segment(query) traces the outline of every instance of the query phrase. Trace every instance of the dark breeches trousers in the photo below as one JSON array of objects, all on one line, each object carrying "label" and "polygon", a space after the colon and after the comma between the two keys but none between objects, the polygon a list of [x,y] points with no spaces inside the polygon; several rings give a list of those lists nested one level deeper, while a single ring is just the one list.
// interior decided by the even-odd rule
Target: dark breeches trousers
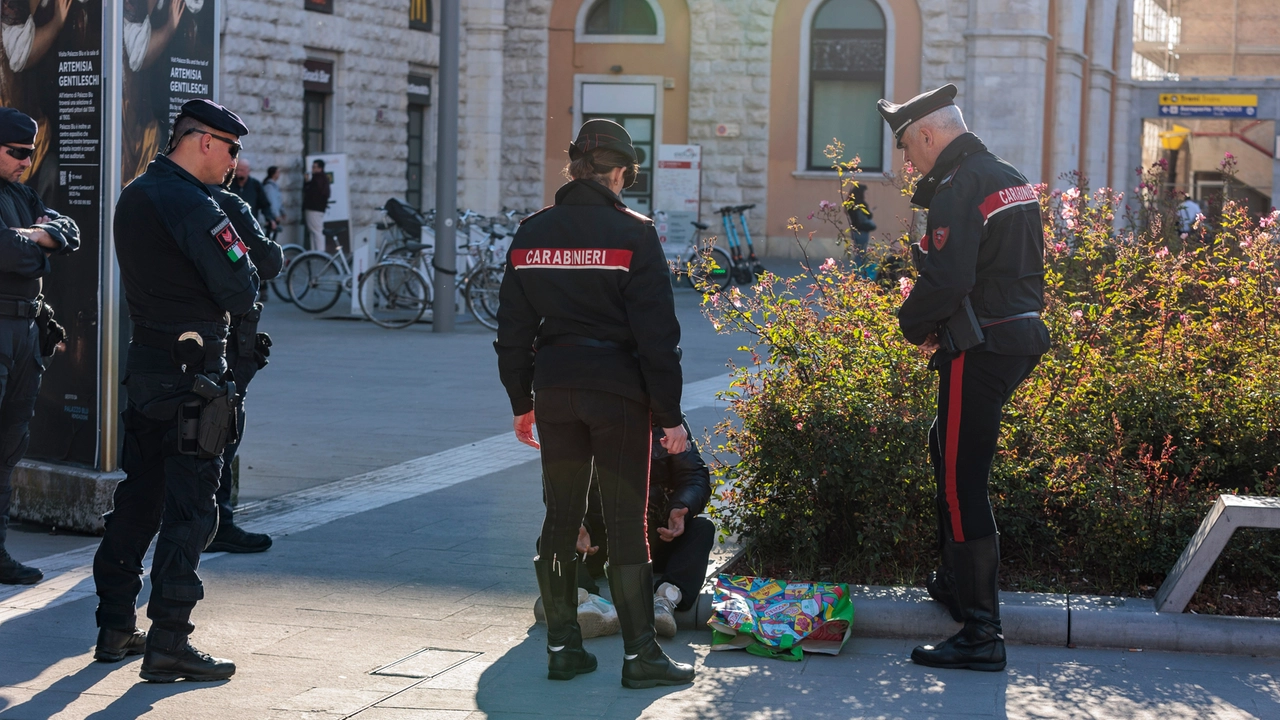
[{"label": "dark breeches trousers", "polygon": [[146,615],[153,620],[149,643],[162,648],[179,648],[195,627],[189,622],[192,609],[205,593],[197,572],[200,556],[216,532],[218,517],[215,499],[222,467],[221,457],[203,459],[179,453],[179,426],[175,418],[161,418],[176,398],[188,399],[194,376],[176,371],[167,353],[143,346],[130,346],[127,377],[128,405],[123,415],[124,445],[121,464],[127,478],[116,486],[113,511],[106,516],[106,531],[94,560],[94,576],[99,602],[97,617],[98,626],[124,630],[136,626],[136,600],[142,586],[143,559],[150,542],[157,537],[151,576],[152,588]]},{"label": "dark breeches trousers", "polygon": [[12,491],[11,480],[14,469],[25,453],[29,442],[29,423],[34,414],[43,368],[38,349],[38,332],[34,320],[0,317],[0,548],[4,548]]},{"label": "dark breeches trousers", "polygon": [[1018,356],[969,351],[960,353],[951,360],[935,363],[940,375],[937,402],[938,412],[929,434],[930,451],[935,473],[939,527],[939,547],[949,538],[957,542],[980,539],[995,534],[997,530],[988,495],[988,479],[998,440],[1003,408],[1019,385],[1026,379],[1039,361],[1039,356]]},{"label": "dark breeches trousers", "polygon": [[650,455],[650,412],[644,404],[609,392],[582,389],[550,388],[536,391],[535,400],[537,430],[540,441],[546,511],[539,547],[541,558],[568,562],[576,555],[576,538],[586,512],[593,465],[596,471],[609,540],[610,562],[616,565],[639,565],[650,561],[646,530],[646,516]]}]

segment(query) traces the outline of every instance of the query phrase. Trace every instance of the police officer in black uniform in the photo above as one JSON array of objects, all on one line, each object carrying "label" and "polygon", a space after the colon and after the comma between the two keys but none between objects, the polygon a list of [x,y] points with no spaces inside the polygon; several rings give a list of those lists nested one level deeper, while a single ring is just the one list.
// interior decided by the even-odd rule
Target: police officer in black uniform
[{"label": "police officer in black uniform", "polygon": [[[227,345],[227,365],[235,381],[239,396],[236,437],[224,450],[222,474],[216,496],[219,516],[217,535],[204,552],[257,553],[271,548],[272,540],[268,534],[248,532],[234,524],[234,510],[231,500],[233,462],[243,438],[246,417],[244,401],[248,384],[260,369],[267,364],[271,345],[270,336],[258,332],[263,306],[257,302],[253,309],[244,316],[232,316]],[[247,247],[250,259],[262,284],[277,277],[283,266],[282,246],[267,238],[248,203],[229,187],[235,175],[230,174],[223,184],[208,187],[218,205],[231,221],[232,225]]]},{"label": "police officer in black uniform", "polygon": [[610,546],[610,581],[624,639],[623,686],[637,688],[688,683],[695,677],[692,666],[671,661],[654,639],[653,571],[645,535],[651,421],[664,429],[663,445],[671,454],[683,453],[688,439],[679,405],[682,388],[678,323],[665,258],[652,221],[628,209],[617,194],[635,180],[638,160],[629,135],[620,125],[603,119],[585,122],[570,150],[569,182],[557,191],[555,204],[525,219],[513,240],[501,289],[496,347],[501,378],[511,400],[517,438],[534,447],[534,415],[541,441],[546,513],[535,566],[548,622],[549,678],[564,680],[597,669],[596,658],[584,650],[576,617],[578,556],[575,548],[594,466],[602,495]]},{"label": "police officer in black uniform", "polygon": [[29,441],[29,422],[33,415],[44,365],[43,357],[51,356],[63,335],[42,297],[42,278],[50,272],[50,256],[75,252],[80,243],[76,222],[46,207],[32,188],[18,182],[31,165],[38,125],[33,119],[13,108],[0,108],[0,584],[35,584],[43,578],[41,571],[14,560],[5,548],[13,471],[25,452]]},{"label": "police officer in black uniform", "polygon": [[923,174],[911,202],[929,210],[926,233],[915,248],[918,276],[898,314],[904,338],[932,353],[931,367],[939,373],[938,412],[928,438],[936,477],[941,568],[929,578],[929,592],[965,627],[941,644],[916,647],[911,656],[916,663],[934,667],[997,671],[1005,668],[1006,658],[998,605],[999,538],[987,491],[988,476],[997,445],[1002,409],[1051,345],[1048,332],[1039,315],[1043,307],[1043,234],[1037,193],[1020,172],[990,152],[967,128],[954,101],[956,86],[950,84],[897,105],[881,99],[879,109],[908,160]]},{"label": "police officer in black uniform", "polygon": [[[226,442],[234,435],[236,387],[226,371],[225,350],[230,318],[252,311],[259,284],[244,244],[206,184],[220,182],[233,167],[247,129],[235,114],[205,99],[186,102],[175,121],[167,151],[122,191],[115,212],[114,238],[124,291],[134,326],[126,366],[127,408],[123,414],[124,442],[121,464],[128,477],[117,486],[104,537],[94,560],[94,577],[99,598],[97,659],[110,662],[145,650],[140,677],[155,682],[222,680],[234,675],[235,664],[200,652],[189,643],[191,611],[205,593],[197,571],[201,553],[215,534],[218,516],[215,500]],[[149,634],[137,629],[135,609],[147,547],[157,535],[147,615],[153,620]]]}]

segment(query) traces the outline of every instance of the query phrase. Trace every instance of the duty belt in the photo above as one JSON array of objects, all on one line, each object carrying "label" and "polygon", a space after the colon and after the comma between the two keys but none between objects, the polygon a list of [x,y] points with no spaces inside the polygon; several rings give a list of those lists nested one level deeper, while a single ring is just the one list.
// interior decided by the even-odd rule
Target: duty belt
[{"label": "duty belt", "polygon": [[35,319],[39,314],[42,303],[42,299],[38,298],[34,300],[20,300],[0,299],[0,317],[5,317],[21,319]]},{"label": "duty belt", "polygon": [[599,340],[582,336],[565,334],[538,339],[535,343],[535,350],[547,346],[578,346],[629,351],[634,350],[631,346],[616,342]]},{"label": "duty belt", "polygon": [[1039,318],[1041,314],[1037,311],[1031,311],[1001,318],[978,318],[980,327],[985,328],[995,325],[1001,324],[1012,321],[1023,319]]},{"label": "duty belt", "polygon": [[[132,342],[172,353],[176,344],[186,333],[181,334],[159,331],[135,324],[132,335]],[[225,356],[226,344],[224,340],[201,336],[204,352],[204,361],[207,366],[220,364],[220,359]]]}]

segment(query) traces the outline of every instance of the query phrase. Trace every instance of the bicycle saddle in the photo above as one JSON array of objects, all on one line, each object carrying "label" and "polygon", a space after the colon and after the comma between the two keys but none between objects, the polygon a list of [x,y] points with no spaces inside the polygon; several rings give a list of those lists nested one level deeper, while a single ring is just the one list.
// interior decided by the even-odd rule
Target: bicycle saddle
[{"label": "bicycle saddle", "polygon": [[433,245],[414,242],[408,242],[396,249],[411,252],[420,252],[433,249]]},{"label": "bicycle saddle", "polygon": [[710,227],[708,224],[696,221],[690,223],[699,230],[706,230]]}]

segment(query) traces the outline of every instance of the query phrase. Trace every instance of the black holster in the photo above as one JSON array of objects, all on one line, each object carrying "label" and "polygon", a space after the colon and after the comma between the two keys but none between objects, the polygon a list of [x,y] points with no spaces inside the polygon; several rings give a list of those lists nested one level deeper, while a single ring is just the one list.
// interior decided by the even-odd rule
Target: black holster
[{"label": "black holster", "polygon": [[199,398],[183,403],[180,407],[179,423],[180,429],[180,453],[207,459],[221,456],[227,445],[237,440],[237,405],[236,383],[228,379],[219,384],[205,375],[196,374],[192,393]]},{"label": "black holster", "polygon": [[39,351],[42,357],[50,357],[56,352],[57,346],[65,340],[66,336],[65,328],[56,321],[53,307],[48,303],[42,301],[40,309],[35,320],[38,332]]}]

